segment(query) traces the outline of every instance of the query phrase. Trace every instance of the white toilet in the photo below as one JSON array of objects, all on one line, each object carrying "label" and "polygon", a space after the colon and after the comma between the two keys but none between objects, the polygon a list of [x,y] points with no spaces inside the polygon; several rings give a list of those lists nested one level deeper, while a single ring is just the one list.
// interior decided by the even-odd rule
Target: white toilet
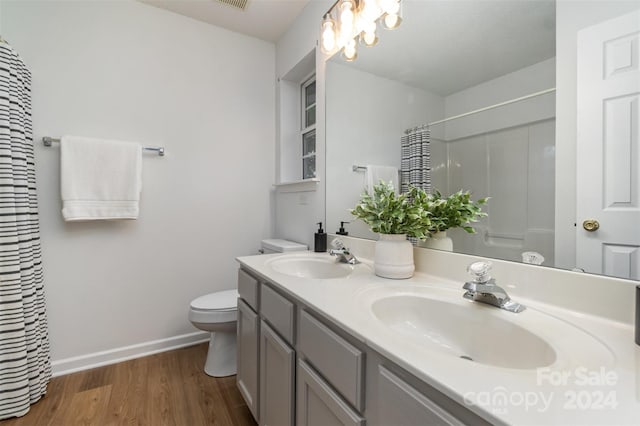
[{"label": "white toilet", "polygon": [[[237,371],[236,345],[237,304],[238,294],[237,289],[211,293],[197,298],[190,303],[189,319],[194,326],[202,330],[211,332],[208,352],[204,370],[209,376],[220,377],[235,375]],[[292,251],[307,250],[307,246],[285,240],[262,240],[262,252],[266,253],[287,252]]]},{"label": "white toilet", "polygon": [[237,302],[238,294],[237,289],[232,289],[208,294],[197,298],[190,303],[189,319],[194,326],[202,330],[211,332],[208,352],[204,370],[209,376],[220,377],[235,375],[237,370],[236,349]]}]

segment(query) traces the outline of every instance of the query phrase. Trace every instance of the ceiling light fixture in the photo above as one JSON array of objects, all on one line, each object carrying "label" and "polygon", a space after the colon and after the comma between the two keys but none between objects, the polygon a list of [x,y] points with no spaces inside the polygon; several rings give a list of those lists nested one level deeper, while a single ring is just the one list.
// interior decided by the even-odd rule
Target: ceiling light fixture
[{"label": "ceiling light fixture", "polygon": [[383,28],[392,30],[398,27],[402,21],[401,12],[401,0],[338,0],[323,17],[321,28],[321,49],[326,54],[332,54],[338,51],[342,51],[342,57],[349,62],[357,59],[357,41],[366,46],[374,46],[379,41],[376,33],[378,21]]}]

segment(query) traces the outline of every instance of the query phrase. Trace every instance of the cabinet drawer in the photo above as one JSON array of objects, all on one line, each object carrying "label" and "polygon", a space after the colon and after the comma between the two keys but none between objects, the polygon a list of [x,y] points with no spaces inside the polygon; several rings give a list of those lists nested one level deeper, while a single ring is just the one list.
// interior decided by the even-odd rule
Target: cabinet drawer
[{"label": "cabinet drawer", "polygon": [[363,387],[364,371],[364,353],[339,336],[303,309],[300,316],[299,348],[311,365],[350,403],[358,410],[362,412],[364,403],[363,398],[364,391]]},{"label": "cabinet drawer", "polygon": [[267,285],[263,284],[261,290],[261,306],[260,311],[261,315],[289,344],[293,344],[294,326],[294,312],[295,314],[294,304],[279,294]]},{"label": "cabinet drawer", "polygon": [[238,292],[241,298],[245,300],[249,306],[251,306],[254,310],[258,311],[258,280],[240,268],[238,271]]}]

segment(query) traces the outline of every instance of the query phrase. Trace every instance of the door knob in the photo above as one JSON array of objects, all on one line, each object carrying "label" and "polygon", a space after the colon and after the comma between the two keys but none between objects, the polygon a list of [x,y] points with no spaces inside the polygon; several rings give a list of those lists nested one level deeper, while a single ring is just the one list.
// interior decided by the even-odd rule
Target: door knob
[{"label": "door knob", "polygon": [[588,219],[584,221],[582,225],[585,230],[589,232],[593,232],[599,229],[600,226],[598,221],[594,219]]}]

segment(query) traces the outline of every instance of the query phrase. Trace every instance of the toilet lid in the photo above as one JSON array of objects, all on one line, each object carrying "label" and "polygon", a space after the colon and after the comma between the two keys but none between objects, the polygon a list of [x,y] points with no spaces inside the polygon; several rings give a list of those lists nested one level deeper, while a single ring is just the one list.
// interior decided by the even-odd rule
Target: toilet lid
[{"label": "toilet lid", "polygon": [[191,302],[191,307],[195,309],[204,310],[209,310],[224,311],[237,309],[237,299],[239,296],[237,290],[233,289],[234,290],[226,290],[208,294],[197,298]]},{"label": "toilet lid", "polygon": [[262,248],[271,250],[277,252],[303,251],[305,251],[309,248],[307,246],[302,244],[286,240],[280,239],[266,239],[261,241]]}]

